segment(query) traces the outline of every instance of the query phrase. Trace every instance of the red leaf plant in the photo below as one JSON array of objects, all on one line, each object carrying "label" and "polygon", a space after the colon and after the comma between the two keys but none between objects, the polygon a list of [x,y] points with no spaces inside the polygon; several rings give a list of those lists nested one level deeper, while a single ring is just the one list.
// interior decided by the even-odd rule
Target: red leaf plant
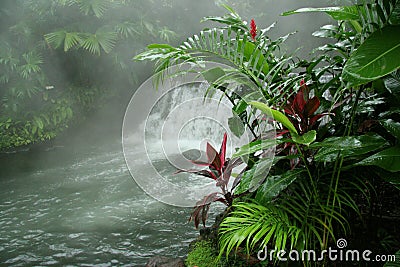
[{"label": "red leaf plant", "polygon": [[232,160],[226,157],[226,152],[227,134],[225,132],[219,153],[211,144],[208,143],[206,148],[207,162],[195,161],[191,161],[196,165],[209,167],[208,169],[198,170],[194,169],[186,170],[179,170],[175,173],[187,172],[196,174],[210,178],[216,181],[216,186],[220,188],[220,192],[213,192],[206,196],[201,200],[197,202],[191,215],[188,221],[194,221],[195,226],[197,229],[201,219],[203,226],[205,226],[209,208],[212,202],[220,202],[228,206],[231,206],[235,197],[232,192],[233,192],[234,186],[232,188],[228,188],[228,186],[233,168],[234,168],[242,164],[242,160],[239,158]]},{"label": "red leaf plant", "polygon": [[[300,80],[300,88],[298,92],[287,99],[286,103],[282,104],[285,114],[294,126],[300,135],[304,134],[311,130],[317,129],[318,125],[318,121],[323,117],[329,115],[336,115],[333,113],[327,112],[315,114],[320,106],[320,101],[318,97],[314,96],[310,99],[310,93],[309,89],[304,80]],[[290,142],[286,142],[278,146],[277,152],[285,153],[288,155],[297,155],[299,151],[298,150],[296,145]],[[285,128],[277,131],[277,137],[289,134],[289,130]],[[300,162],[299,158],[290,159],[290,164],[292,169]]]}]

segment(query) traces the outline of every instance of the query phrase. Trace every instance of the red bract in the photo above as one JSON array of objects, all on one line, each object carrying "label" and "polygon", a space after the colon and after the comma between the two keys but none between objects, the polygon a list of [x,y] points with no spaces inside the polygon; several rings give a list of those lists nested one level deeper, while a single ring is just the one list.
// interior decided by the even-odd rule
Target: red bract
[{"label": "red bract", "polygon": [[251,19],[250,26],[250,33],[251,37],[253,40],[254,42],[255,40],[255,38],[257,34],[257,27],[254,19]]}]

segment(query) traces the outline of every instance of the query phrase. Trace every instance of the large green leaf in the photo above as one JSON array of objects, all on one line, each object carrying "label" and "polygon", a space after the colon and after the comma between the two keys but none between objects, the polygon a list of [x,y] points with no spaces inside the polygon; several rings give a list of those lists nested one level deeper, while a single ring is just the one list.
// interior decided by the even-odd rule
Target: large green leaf
[{"label": "large green leaf", "polygon": [[372,165],[380,167],[388,171],[393,172],[399,172],[400,170],[400,146],[395,146],[397,147],[392,147],[377,153],[355,164],[359,166]]},{"label": "large green leaf", "polygon": [[307,8],[302,8],[295,10],[289,11],[282,13],[282,16],[284,16],[296,14],[300,13],[319,12],[324,12],[332,17],[333,19],[338,20],[359,20],[359,13],[357,7],[358,6],[343,6],[339,7],[332,7],[312,8],[313,7]]},{"label": "large green leaf", "polygon": [[349,82],[352,86],[366,83],[375,80],[388,74],[400,67],[400,25],[396,26],[387,26],[371,34],[350,57],[344,66],[342,76],[344,80]]},{"label": "large green leaf", "polygon": [[281,175],[268,176],[263,184],[258,188],[255,199],[260,202],[268,202],[278,195],[281,191],[285,189],[293,182],[305,171],[301,169],[296,169],[294,170],[290,170],[286,172]]},{"label": "large green leaf", "polygon": [[344,157],[352,157],[364,154],[376,150],[380,148],[386,144],[386,140],[378,135],[372,135],[369,134],[360,136],[333,137],[327,138],[321,142],[315,143],[310,146],[310,148],[320,148],[314,158],[316,161],[323,162],[330,162],[335,161],[339,153]]},{"label": "large green leaf", "polygon": [[281,143],[281,140],[273,139],[268,139],[264,140],[257,140],[248,144],[241,146],[237,152],[233,154],[232,158],[235,158],[254,153],[263,150],[268,149],[274,146],[279,143]]},{"label": "large green leaf", "polygon": [[233,117],[228,118],[228,124],[229,128],[234,135],[240,138],[243,134],[245,131],[245,126],[241,119],[237,116],[233,116]]},{"label": "large green leaf", "polygon": [[271,117],[275,120],[279,122],[285,127],[292,133],[298,134],[297,130],[287,117],[286,115],[279,111],[271,108],[269,107],[264,103],[253,101],[248,103],[250,104],[250,105],[258,109],[265,114]]},{"label": "large green leaf", "polygon": [[382,121],[381,123],[386,130],[395,137],[399,140],[400,140],[400,123],[398,122],[393,121],[392,119],[387,119],[389,120]]},{"label": "large green leaf", "polygon": [[269,158],[262,158],[249,170],[243,173],[240,182],[238,186],[235,190],[235,194],[240,194],[247,191],[254,191],[260,185],[267,174],[273,162],[273,159]]},{"label": "large green leaf", "polygon": [[291,135],[292,139],[295,143],[309,146],[310,144],[316,140],[316,136],[317,132],[314,130],[312,130],[308,132],[303,134],[304,135],[299,135],[292,133]]},{"label": "large green leaf", "polygon": [[262,52],[255,44],[251,42],[247,42],[239,41],[238,47],[238,51],[241,51],[243,43],[244,43],[243,52],[245,58],[248,63],[248,66],[253,66],[256,62],[256,66],[257,70],[262,69],[263,74],[267,74],[269,70],[269,66]]},{"label": "large green leaf", "polygon": [[385,87],[390,93],[396,94],[400,94],[400,72],[398,71],[396,71],[385,77],[383,79]]}]

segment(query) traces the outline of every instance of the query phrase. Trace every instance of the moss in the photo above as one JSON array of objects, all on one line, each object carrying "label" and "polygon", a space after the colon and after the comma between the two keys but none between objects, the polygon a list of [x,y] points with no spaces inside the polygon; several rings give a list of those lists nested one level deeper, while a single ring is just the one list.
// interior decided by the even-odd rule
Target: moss
[{"label": "moss", "polygon": [[220,263],[220,262],[217,257],[217,253],[211,241],[201,240],[193,244],[193,248],[192,249],[189,253],[185,263],[186,263],[186,266],[191,267],[195,266],[202,267],[220,267],[225,266]]},{"label": "moss", "polygon": [[187,267],[195,267],[193,266],[202,267],[228,267],[232,266],[239,267],[252,266],[256,267],[257,266],[265,266],[269,263],[265,262],[249,264],[245,259],[238,257],[230,257],[227,259],[223,256],[219,261],[218,256],[218,251],[216,248],[214,243],[210,240],[199,240],[192,244],[191,249],[189,253],[185,262]]}]

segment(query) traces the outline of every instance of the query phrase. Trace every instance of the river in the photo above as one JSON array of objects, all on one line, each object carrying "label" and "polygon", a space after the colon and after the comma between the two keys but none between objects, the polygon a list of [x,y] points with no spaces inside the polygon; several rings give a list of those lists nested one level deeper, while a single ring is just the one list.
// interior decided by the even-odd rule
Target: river
[{"label": "river", "polygon": [[192,209],[175,207],[160,203],[144,193],[136,184],[129,173],[125,163],[120,142],[116,140],[84,145],[72,142],[66,145],[7,154],[1,154],[0,191],[0,263],[11,266],[53,265],[88,266],[144,266],[147,260],[153,255],[174,256],[184,256],[190,243],[198,233],[191,223],[186,222]]}]

